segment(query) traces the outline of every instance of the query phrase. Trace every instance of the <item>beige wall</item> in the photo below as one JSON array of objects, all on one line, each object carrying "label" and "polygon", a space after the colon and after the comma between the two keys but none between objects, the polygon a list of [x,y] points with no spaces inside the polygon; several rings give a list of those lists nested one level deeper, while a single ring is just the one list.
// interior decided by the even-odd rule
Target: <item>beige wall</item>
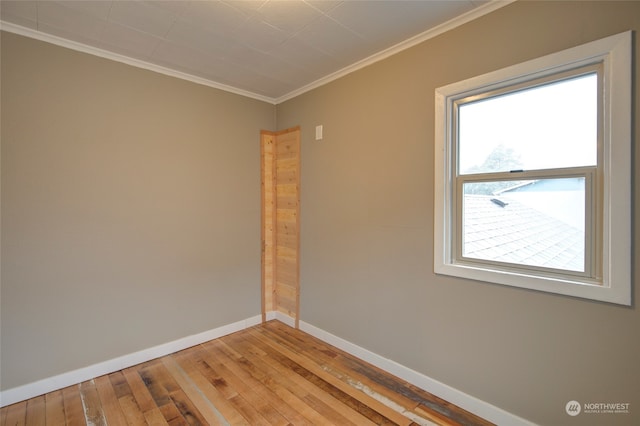
[{"label": "beige wall", "polygon": [[[302,126],[302,223],[301,319],[517,415],[542,424],[640,424],[640,318],[637,291],[631,308],[434,275],[432,262],[434,91],[436,87],[626,30],[640,30],[640,2],[518,2],[277,107],[271,105],[16,36],[2,33],[2,188],[1,389],[7,389],[236,321],[259,313],[259,130]],[[563,406],[570,398],[585,402],[629,402],[632,415],[567,417]],[[324,124],[324,141],[313,141],[314,126]],[[636,227],[633,239],[637,248],[640,233]],[[640,274],[636,254],[634,276]]]},{"label": "beige wall", "polygon": [[[435,275],[433,271],[433,233],[434,91],[437,87],[620,32],[640,29],[640,2],[518,2],[278,106],[277,128],[302,125],[301,289],[301,319],[467,393],[534,422],[547,425],[640,424],[640,320],[637,291],[633,308]],[[630,402],[631,415],[582,415],[575,418],[565,415],[565,404],[573,399],[583,402]],[[314,126],[324,125],[324,141],[314,141]],[[640,272],[637,253],[633,259],[635,284]],[[636,226],[633,241],[638,248],[640,233]],[[638,122],[634,120],[634,138],[638,138]],[[635,172],[635,199],[640,182]],[[634,151],[634,164],[638,163],[638,150]],[[638,94],[634,95],[637,116]]]},{"label": "beige wall", "polygon": [[3,32],[1,55],[2,189],[1,386],[3,390],[141,350],[260,314],[260,178],[259,129],[275,130],[275,106]]}]

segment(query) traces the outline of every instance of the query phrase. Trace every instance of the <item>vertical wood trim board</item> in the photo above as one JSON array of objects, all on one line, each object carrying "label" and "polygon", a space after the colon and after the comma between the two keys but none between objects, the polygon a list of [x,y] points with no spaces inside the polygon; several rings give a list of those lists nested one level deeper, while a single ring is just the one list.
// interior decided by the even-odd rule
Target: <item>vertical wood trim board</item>
[{"label": "vertical wood trim board", "polygon": [[299,325],[300,271],[299,267],[300,237],[300,128],[296,127],[277,132],[262,131],[261,135],[262,187],[262,211],[263,254],[262,258],[263,278],[262,282],[263,294],[263,318],[266,318],[266,313],[273,310],[294,318],[296,329]]},{"label": "vertical wood trim board", "polygon": [[276,137],[274,132],[261,131],[261,247],[261,263],[262,275],[261,279],[262,321],[267,322],[267,312],[275,311],[275,287],[274,282],[275,270],[275,195],[275,159],[274,155],[275,139]]}]

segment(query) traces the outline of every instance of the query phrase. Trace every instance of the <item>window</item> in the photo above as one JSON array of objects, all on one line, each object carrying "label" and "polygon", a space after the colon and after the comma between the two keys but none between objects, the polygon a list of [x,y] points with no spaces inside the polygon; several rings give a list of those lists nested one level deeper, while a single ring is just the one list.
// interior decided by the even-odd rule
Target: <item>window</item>
[{"label": "window", "polygon": [[436,273],[629,305],[631,300],[631,34],[627,32],[436,89],[435,215],[434,266]]}]

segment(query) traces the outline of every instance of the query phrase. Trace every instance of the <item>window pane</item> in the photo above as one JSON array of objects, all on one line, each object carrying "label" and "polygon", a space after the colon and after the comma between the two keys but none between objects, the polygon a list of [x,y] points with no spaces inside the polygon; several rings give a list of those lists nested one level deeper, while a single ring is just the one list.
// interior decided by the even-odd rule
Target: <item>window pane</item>
[{"label": "window pane", "polygon": [[458,109],[459,173],[464,174],[559,168],[597,165],[597,73],[574,78],[550,83],[540,86],[461,105]]},{"label": "window pane", "polygon": [[572,177],[568,178],[530,180],[515,182],[511,181],[511,186],[489,195],[485,189],[486,182],[463,183],[462,256],[469,258],[505,262],[520,265],[536,266],[574,271],[584,271],[585,233],[585,177]]}]

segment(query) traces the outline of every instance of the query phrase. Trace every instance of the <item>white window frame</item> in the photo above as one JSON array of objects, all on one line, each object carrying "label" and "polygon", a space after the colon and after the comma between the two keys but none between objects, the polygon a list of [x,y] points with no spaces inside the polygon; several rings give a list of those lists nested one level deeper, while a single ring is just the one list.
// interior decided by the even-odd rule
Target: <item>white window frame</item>
[{"label": "white window frame", "polygon": [[[632,32],[629,31],[438,88],[435,93],[435,105],[434,272],[440,274],[626,305],[631,305],[631,164]],[[598,161],[598,209],[599,223],[596,228],[599,254],[586,256],[588,260],[587,270],[597,270],[596,278],[577,274],[557,274],[539,273],[533,268],[501,268],[484,261],[475,262],[460,258],[459,243],[455,236],[457,226],[455,222],[461,214],[456,196],[456,138],[455,123],[456,101],[501,90],[589,66],[601,67],[600,101],[601,109],[599,131],[602,139]]]}]

